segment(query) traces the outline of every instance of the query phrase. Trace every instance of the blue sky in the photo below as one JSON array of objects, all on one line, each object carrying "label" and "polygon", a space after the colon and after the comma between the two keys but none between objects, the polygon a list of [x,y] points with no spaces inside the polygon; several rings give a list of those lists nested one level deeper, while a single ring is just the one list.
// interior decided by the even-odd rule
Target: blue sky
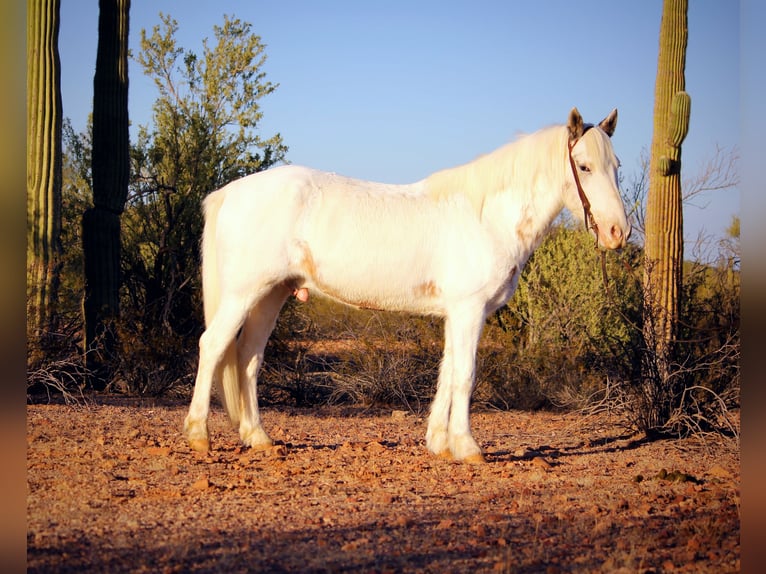
[{"label": "blue sky", "polygon": [[[137,54],[141,28],[150,31],[159,21],[159,11],[171,15],[179,22],[178,45],[199,53],[203,37],[213,37],[212,27],[229,14],[249,22],[267,45],[266,77],[281,86],[263,101],[262,135],[280,132],[289,148],[289,161],[366,179],[397,183],[413,182],[436,170],[470,160],[515,138],[518,134],[565,121],[571,106],[577,106],[587,121],[598,122],[614,107],[619,108],[619,124],[613,140],[627,181],[638,170],[642,151],[650,148],[661,0],[618,2],[611,0],[564,1],[470,0],[372,1],[246,0],[132,0],[129,47]],[[693,99],[690,132],[683,146],[684,176],[695,176],[716,150],[740,145],[740,3],[726,0],[690,0],[686,75],[687,89]],[[97,40],[98,0],[62,0],[60,42],[64,114],[71,119],[76,130],[83,130],[92,105],[92,86]],[[707,194],[685,209],[685,237],[692,242],[700,231],[720,237],[740,207],[738,189]],[[138,62],[130,61],[129,113],[132,126],[148,124],[156,94],[152,82],[143,76]]]}]

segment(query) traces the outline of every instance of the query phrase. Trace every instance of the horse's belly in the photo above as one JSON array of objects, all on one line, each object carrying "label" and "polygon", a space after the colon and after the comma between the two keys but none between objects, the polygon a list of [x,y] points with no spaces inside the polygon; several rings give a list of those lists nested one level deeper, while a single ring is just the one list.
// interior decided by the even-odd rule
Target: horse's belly
[{"label": "horse's belly", "polygon": [[358,308],[400,311],[428,314],[440,314],[442,310],[442,288],[434,277],[419,273],[417,268],[404,265],[381,265],[375,266],[363,261],[354,262],[349,260],[342,263],[321,262],[315,267],[313,275],[306,277],[306,286],[315,289],[329,297]]},{"label": "horse's belly", "polygon": [[454,213],[440,208],[438,204],[399,197],[377,200],[372,197],[328,193],[307,208],[300,223],[292,258],[307,286],[354,307],[403,311],[426,314],[443,314],[447,301],[475,289],[474,284],[483,273],[474,274],[469,272],[481,257],[476,253],[477,229],[468,225]]},{"label": "horse's belly", "polygon": [[404,311],[416,313],[437,314],[441,312],[443,288],[429,258],[423,253],[405,252],[399,256],[388,250],[363,251],[355,250],[353,245],[310,245],[304,241],[296,243],[292,258],[298,277],[298,287],[306,287],[312,291],[317,291],[331,298],[358,308]]}]

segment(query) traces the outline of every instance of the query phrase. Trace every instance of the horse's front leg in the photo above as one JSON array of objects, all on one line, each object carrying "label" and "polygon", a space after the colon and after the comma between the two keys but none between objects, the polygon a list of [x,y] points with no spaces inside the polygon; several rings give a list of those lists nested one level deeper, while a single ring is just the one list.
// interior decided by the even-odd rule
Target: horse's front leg
[{"label": "horse's front leg", "polygon": [[436,393],[431,406],[426,436],[426,446],[433,454],[445,458],[452,458],[449,443],[448,430],[451,402],[452,358],[450,339],[445,330],[445,348],[440,367]]},{"label": "horse's front leg", "polygon": [[432,452],[444,456],[447,452],[455,459],[467,462],[484,462],[483,455],[470,430],[470,398],[473,390],[475,378],[475,360],[478,343],[484,321],[483,312],[465,308],[449,315],[445,321],[445,351],[441,367],[437,392],[432,406],[427,435],[427,446]]}]

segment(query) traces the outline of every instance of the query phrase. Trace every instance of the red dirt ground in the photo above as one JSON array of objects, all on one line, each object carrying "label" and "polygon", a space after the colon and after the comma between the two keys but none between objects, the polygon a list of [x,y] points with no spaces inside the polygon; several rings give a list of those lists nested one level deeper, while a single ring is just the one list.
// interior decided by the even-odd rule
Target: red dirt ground
[{"label": "red dirt ground", "polygon": [[486,451],[488,464],[477,466],[449,462],[429,455],[424,447],[425,417],[403,412],[341,407],[309,409],[265,408],[264,425],[278,444],[269,453],[242,449],[220,409],[214,409],[210,424],[213,450],[207,456],[191,452],[180,433],[187,405],[169,401],[90,399],[88,406],[27,405],[27,555],[29,572],[509,572],[738,572],[740,563],[740,451],[734,440],[696,438],[647,442],[625,435],[613,419],[565,414],[484,411],[473,414],[474,435]]}]

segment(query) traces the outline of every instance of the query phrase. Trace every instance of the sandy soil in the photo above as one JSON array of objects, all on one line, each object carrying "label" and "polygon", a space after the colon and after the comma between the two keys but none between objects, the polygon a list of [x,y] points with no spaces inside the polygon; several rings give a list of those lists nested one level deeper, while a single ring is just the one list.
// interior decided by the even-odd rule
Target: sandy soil
[{"label": "sandy soil", "polygon": [[240,447],[221,410],[215,408],[210,424],[214,450],[205,456],[190,451],[180,433],[186,405],[167,401],[92,399],[87,406],[38,404],[27,406],[27,555],[29,572],[549,572],[737,572],[740,564],[740,454],[734,441],[688,439],[647,443],[626,435],[613,420],[560,414],[515,412],[476,412],[473,417],[474,434],[487,453],[488,463],[477,467],[433,458],[424,448],[425,417],[403,412],[357,408],[265,409],[263,422],[278,445],[268,452],[253,452]]}]

